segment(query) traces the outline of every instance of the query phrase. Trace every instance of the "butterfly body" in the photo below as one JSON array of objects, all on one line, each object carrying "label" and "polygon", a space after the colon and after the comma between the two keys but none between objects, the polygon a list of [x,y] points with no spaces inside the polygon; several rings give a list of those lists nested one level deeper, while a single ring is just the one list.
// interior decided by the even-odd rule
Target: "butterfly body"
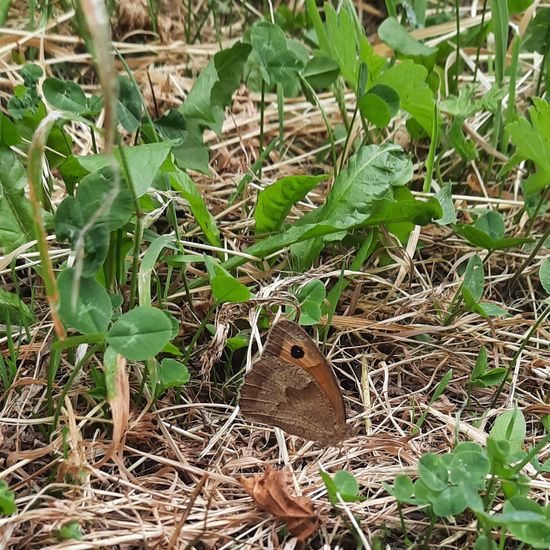
[{"label": "butterfly body", "polygon": [[336,445],[350,435],[346,422],[346,414],[344,402],[337,380],[328,362],[306,332],[297,324],[284,320],[275,324],[271,330],[262,354],[246,375],[240,394],[240,405],[243,416],[249,420],[279,427],[287,433],[318,442],[325,446]]}]

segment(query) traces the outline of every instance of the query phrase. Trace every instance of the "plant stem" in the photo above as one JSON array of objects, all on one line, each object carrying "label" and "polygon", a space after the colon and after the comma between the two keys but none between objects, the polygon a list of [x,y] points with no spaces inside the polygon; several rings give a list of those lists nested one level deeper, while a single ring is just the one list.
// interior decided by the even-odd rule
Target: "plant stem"
[{"label": "plant stem", "polygon": [[496,391],[490,406],[490,409],[494,407],[503,388],[510,374],[515,367],[517,361],[521,353],[525,348],[529,342],[532,336],[550,312],[550,304],[538,318],[522,342],[516,353],[514,355],[507,370],[506,374]]},{"label": "plant stem", "polygon": [[536,256],[541,248],[543,247],[546,240],[550,235],[550,223],[545,231],[531,252],[529,256],[523,263],[510,281],[508,287],[508,291],[511,292],[521,274]]}]

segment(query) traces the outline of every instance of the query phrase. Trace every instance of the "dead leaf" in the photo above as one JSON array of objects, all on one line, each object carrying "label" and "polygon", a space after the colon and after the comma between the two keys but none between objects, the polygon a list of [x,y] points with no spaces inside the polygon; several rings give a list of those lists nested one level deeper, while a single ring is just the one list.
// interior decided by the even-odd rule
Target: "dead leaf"
[{"label": "dead leaf", "polygon": [[248,478],[241,477],[237,478],[247,493],[254,501],[259,508],[271,514],[286,524],[290,532],[301,541],[305,541],[318,531],[320,525],[320,519],[314,510],[312,501],[308,498],[303,496],[294,496],[289,493],[289,472],[282,470],[273,470],[270,466],[266,466],[264,473]]}]

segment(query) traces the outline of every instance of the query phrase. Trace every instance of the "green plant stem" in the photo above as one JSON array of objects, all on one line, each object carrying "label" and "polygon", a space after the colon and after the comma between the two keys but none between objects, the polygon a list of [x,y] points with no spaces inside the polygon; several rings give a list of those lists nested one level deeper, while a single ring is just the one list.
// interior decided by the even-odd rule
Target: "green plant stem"
[{"label": "green plant stem", "polygon": [[550,304],[546,308],[533,325],[519,347],[517,351],[514,355],[507,370],[506,374],[496,391],[489,408],[494,408],[497,400],[505,385],[510,374],[515,367],[519,357],[540,325],[550,313]]},{"label": "green plant stem", "polygon": [[57,425],[62,405],[66,396],[71,388],[74,381],[77,376],[82,368],[86,363],[92,356],[96,352],[98,345],[93,345],[95,346],[91,346],[84,356],[72,370],[68,379],[59,397],[57,405],[52,423],[52,434],[57,427]]},{"label": "green plant stem", "polygon": [[484,0],[482,11],[482,17],[480,27],[480,31],[478,37],[478,42],[476,51],[475,70],[474,68],[473,82],[475,83],[477,80],[477,76],[479,65],[480,52],[482,43],[482,39],[483,29],[485,21],[487,9],[487,0]]},{"label": "green plant stem", "polygon": [[429,151],[428,156],[426,162],[426,173],[423,186],[423,192],[427,193],[430,191],[432,182],[434,168],[435,158],[435,152],[437,147],[438,135],[438,115],[437,102],[434,102],[434,118],[432,126],[432,133]]},{"label": "green plant stem", "polygon": [[528,237],[530,234],[539,212],[545,202],[550,199],[550,185],[545,187],[542,191],[541,196],[533,213],[530,220],[525,232],[525,236]]},{"label": "green plant stem", "polygon": [[342,156],[338,172],[339,174],[342,170],[345,162],[349,143],[352,130],[353,132],[353,127],[358,111],[358,104],[356,104],[350,124],[347,133],[346,138],[342,152]]},{"label": "green plant stem", "polygon": [[139,255],[142,235],[142,214],[139,202],[131,176],[126,156],[120,141],[120,137],[118,137],[118,146],[121,160],[127,183],[132,195],[136,218],[133,242],[133,251],[131,277],[129,304],[130,309],[135,306],[138,278]]},{"label": "green plant stem", "polygon": [[311,96],[318,108],[320,112],[327,130],[328,137],[331,145],[331,150],[333,166],[335,171],[335,178],[337,174],[337,158],[334,134],[331,126],[325,111],[317,95],[314,90],[309,83],[302,75],[298,73],[298,76],[300,80],[302,85],[307,91]]},{"label": "green plant stem", "polygon": [[210,307],[206,313],[199,326],[193,335],[192,339],[190,343],[187,348],[185,355],[182,360],[183,364],[187,366],[190,357],[196,343],[204,331],[206,325],[210,319],[218,304],[214,302]]},{"label": "green plant stem", "polygon": [[456,49],[455,72],[455,84],[458,96],[459,85],[460,69],[460,4],[459,0],[455,0],[455,12],[456,34]]},{"label": "green plant stem", "polygon": [[[265,100],[265,81],[262,77],[261,90],[260,116],[260,123],[259,146],[259,150],[260,156],[263,152],[264,148],[264,122]],[[261,168],[260,170],[260,176],[261,174]]]},{"label": "green plant stem", "polygon": [[508,286],[508,291],[511,292],[518,280],[521,274],[532,261],[536,256],[541,248],[543,247],[546,240],[550,235],[550,223],[545,231],[534,247],[529,256],[515,273]]}]

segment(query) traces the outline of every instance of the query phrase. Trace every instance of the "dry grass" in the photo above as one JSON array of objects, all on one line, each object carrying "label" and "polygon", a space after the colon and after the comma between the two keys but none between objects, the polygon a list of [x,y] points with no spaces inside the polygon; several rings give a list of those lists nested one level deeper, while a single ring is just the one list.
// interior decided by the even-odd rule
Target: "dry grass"
[{"label": "dry grass", "polygon": [[[529,445],[541,438],[540,416],[550,413],[550,336],[548,324],[543,324],[525,348],[499,401],[492,407],[493,389],[475,389],[471,405],[456,418],[466,400],[465,386],[481,345],[487,346],[495,366],[507,366],[540,312],[541,302],[535,273],[548,250],[544,248],[510,294],[507,284],[528,253],[517,250],[493,254],[487,264],[488,284],[484,297],[511,312],[512,318],[487,321],[474,314],[463,314],[445,327],[442,318],[461,282],[460,270],[475,251],[444,228],[429,226],[411,234],[408,251],[424,244],[412,257],[392,240],[386,244],[397,263],[384,268],[379,258],[373,258],[363,272],[346,274],[354,279],[342,297],[325,350],[340,378],[352,423],[359,434],[338,449],[325,449],[292,437],[282,438],[270,429],[245,423],[234,406],[241,372],[224,371],[224,358],[205,370],[207,356],[220,349],[229,332],[249,320],[252,324],[262,302],[285,303],[290,285],[317,277],[330,285],[338,279],[347,251],[342,247],[306,274],[292,274],[282,255],[280,264],[266,273],[247,265],[238,275],[254,285],[258,300],[246,308],[224,308],[215,319],[220,332],[214,344],[204,339],[191,360],[192,379],[180,396],[171,391],[154,405],[134,401],[123,447],[107,464],[99,464],[110,444],[112,422],[107,408],[87,394],[93,383],[89,368],[79,374],[63,405],[58,430],[48,442],[43,431],[54,419],[44,416],[46,370],[51,354],[52,328],[41,282],[32,268],[38,257],[29,246],[0,261],[0,278],[6,289],[12,288],[10,261],[16,257],[20,288],[34,290],[34,308],[38,320],[21,339],[16,381],[0,402],[0,475],[16,494],[19,513],[0,519],[0,549],[168,548],[274,548],[284,539],[284,548],[293,548],[295,543],[273,520],[257,510],[235,478],[262,470],[267,464],[289,468],[296,493],[309,496],[323,516],[323,526],[310,547],[355,548],[348,526],[352,517],[359,523],[367,549],[376,535],[386,531],[389,548],[403,548],[397,504],[382,488],[402,473],[414,474],[417,462],[424,453],[449,451],[457,438],[483,443],[492,421],[499,412],[517,404],[527,416]],[[332,170],[315,156],[325,145],[324,125],[318,111],[301,98],[287,102],[285,113],[286,150],[280,158],[274,154],[262,180],[251,183],[243,200],[228,208],[225,201],[258,153],[259,97],[243,87],[237,94],[221,140],[206,136],[212,151],[212,178],[194,175],[219,223],[227,250],[243,250],[252,222],[245,213],[253,207],[257,190],[284,175]],[[90,60],[70,26],[70,14],[53,17],[45,30],[26,32],[21,3],[14,3],[10,32],[3,30],[0,42],[0,94],[3,104],[21,78],[10,54],[21,48],[36,47],[47,74],[59,63],[66,63],[90,91],[95,87]],[[199,68],[218,47],[215,43],[187,46],[176,36],[160,44],[149,41],[131,44],[122,36],[117,48],[131,65],[152,109],[152,97],[147,78],[149,72],[160,111],[180,103],[193,80],[182,76],[185,67]],[[455,204],[461,211],[480,206],[502,210],[510,230],[520,231],[528,220],[517,217],[521,204],[517,182],[509,181],[504,198],[496,199],[493,182],[483,182],[479,167],[473,162],[463,168],[473,193],[455,197]],[[363,503],[341,504],[339,514],[330,507],[318,469],[332,472],[343,468],[356,476],[367,499]],[[475,518],[465,515],[456,523],[437,524],[429,547],[469,548],[475,533]],[[164,305],[179,317],[187,344],[200,319],[190,310],[182,293],[175,290]],[[54,532],[69,520],[77,520],[85,534],[82,541],[57,542]],[[64,354],[55,380],[57,399],[74,367],[76,357]],[[421,533],[429,526],[425,516],[408,507],[403,511],[412,535]],[[91,153],[89,134],[76,124],[70,128],[79,154]],[[437,383],[450,367],[454,375],[442,398],[429,408],[429,400]],[[294,216],[322,202],[326,189],[318,189],[293,211]],[[550,478],[539,475],[533,479],[533,494],[548,500]],[[415,144],[416,178],[421,179],[427,144]],[[329,117],[337,124],[339,112],[333,97],[327,93],[321,100]],[[277,131],[277,110],[273,102],[266,111],[266,127],[274,136]],[[132,396],[139,395],[140,367],[129,365]],[[192,295],[198,312],[208,306],[208,292],[197,288]],[[63,262],[69,250],[51,239],[51,253],[56,262]],[[477,134],[483,119],[467,121],[482,148],[490,139]],[[533,68],[518,85],[520,99],[534,82]],[[428,415],[420,433],[411,436],[414,423],[428,407]],[[450,154],[442,163],[443,174],[455,168],[458,159]],[[199,250],[191,229],[185,236],[190,251]],[[204,37],[215,37],[210,20],[204,27]],[[533,238],[542,233],[544,220],[533,229]],[[61,180],[57,180],[56,198],[64,195]],[[2,352],[9,355],[5,338],[0,338]],[[481,84],[491,84],[491,76],[482,74]],[[92,363],[101,369],[101,357],[94,356]],[[398,123],[387,138],[400,131]],[[521,60],[532,68],[533,59]],[[540,458],[550,454],[548,446]]]}]

